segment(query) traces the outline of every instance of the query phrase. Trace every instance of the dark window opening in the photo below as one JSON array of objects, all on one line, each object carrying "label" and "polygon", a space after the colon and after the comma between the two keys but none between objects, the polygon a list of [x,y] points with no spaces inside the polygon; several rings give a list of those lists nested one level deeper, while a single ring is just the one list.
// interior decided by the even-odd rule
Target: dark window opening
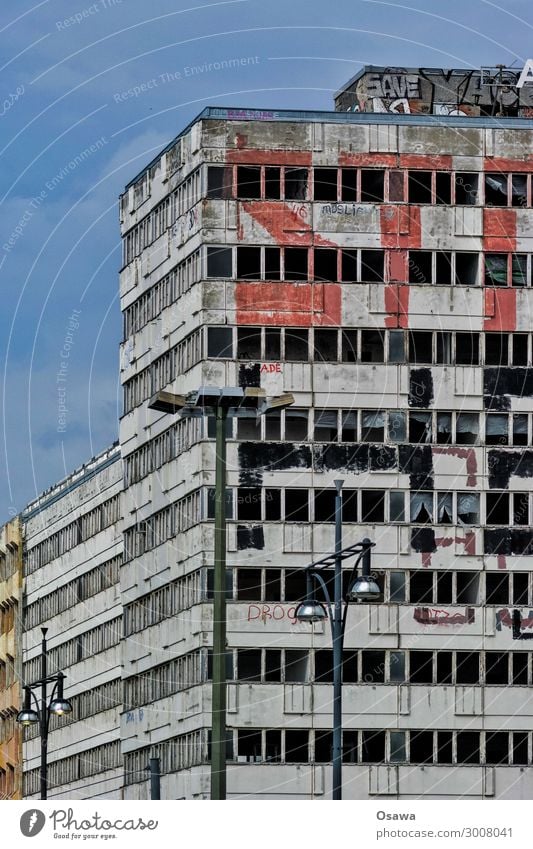
[{"label": "dark window opening", "polygon": [[487,764],[509,764],[509,736],[507,732],[486,732],[486,757],[485,759]]},{"label": "dark window opening", "polygon": [[257,488],[237,488],[237,517],[239,520],[252,521],[261,519],[261,490],[258,486]]},{"label": "dark window opening", "polygon": [[431,171],[422,171],[414,170],[408,172],[408,202],[414,204],[422,204],[431,203],[432,198],[431,185]]},{"label": "dark window opening", "polygon": [[492,685],[507,685],[509,682],[509,652],[494,652],[486,652],[485,657],[486,670],[485,673],[485,683]]},{"label": "dark window opening", "polygon": [[237,440],[254,441],[259,441],[261,438],[261,430],[260,421],[255,419],[238,417],[237,422]]},{"label": "dark window opening", "polygon": [[528,685],[528,654],[525,652],[512,652],[512,681],[513,685]]},{"label": "dark window opening", "polygon": [[488,445],[509,445],[508,424],[508,418],[507,414],[487,414],[485,421],[485,443]]},{"label": "dark window opening", "polygon": [[509,493],[502,493],[486,492],[486,525],[503,525],[508,526],[509,522]]},{"label": "dark window opening", "polygon": [[314,358],[315,362],[336,362],[338,358],[337,349],[337,345],[338,335],[337,330],[331,329],[317,329],[314,330]]},{"label": "dark window opening", "polygon": [[435,203],[442,205],[451,205],[451,176],[450,172],[438,171],[436,173],[436,184]]},{"label": "dark window opening", "polygon": [[[512,497],[513,499],[513,525],[529,525],[529,498],[527,493],[514,493]],[[522,575],[519,577],[528,577]]]},{"label": "dark window opening", "polygon": [[513,748],[513,765],[528,765],[528,732],[512,732],[513,742],[512,741]]},{"label": "dark window opening", "polygon": [[279,361],[281,358],[281,330],[278,328],[266,328],[265,333],[265,359],[269,361]]},{"label": "dark window opening", "polygon": [[257,360],[261,358],[261,328],[238,328],[237,333],[237,355],[238,359]]},{"label": "dark window opening", "polygon": [[306,597],[307,588],[305,570],[301,568],[294,570],[285,570],[285,601],[293,602],[298,601]]},{"label": "dark window opening", "polygon": [[[230,568],[226,569],[225,578],[225,595],[228,600],[233,598],[233,570]],[[206,595],[208,600],[212,600],[214,597],[214,568],[208,568],[207,573],[207,591]],[[227,656],[231,657],[231,653]]]},{"label": "dark window opening", "polygon": [[437,572],[437,595],[436,600],[438,604],[453,604],[453,576],[452,572]]},{"label": "dark window opening", "polygon": [[344,442],[357,442],[357,411],[348,411],[342,410],[342,421],[341,425],[342,429],[341,434],[341,440]]},{"label": "dark window opening", "polygon": [[409,683],[414,684],[431,684],[433,677],[433,651],[410,651],[410,668]]},{"label": "dark window opening", "polygon": [[433,492],[413,491],[410,494],[410,515],[411,521],[418,524],[429,523],[433,522]]},{"label": "dark window opening", "polygon": [[315,731],[315,762],[320,763],[329,763],[332,759],[333,736],[331,731],[325,730],[327,731]]},{"label": "dark window opening", "polygon": [[237,196],[240,198],[257,199],[261,198],[261,168],[256,166],[237,166]]},{"label": "dark window opening", "polygon": [[363,249],[361,252],[361,281],[366,282],[383,282],[384,278],[384,251],[378,250],[367,250]]},{"label": "dark window opening", "polygon": [[414,571],[409,573],[409,600],[411,604],[433,603],[433,571]]},{"label": "dark window opening", "polygon": [[432,414],[429,412],[409,412],[409,443],[432,443]]},{"label": "dark window opening", "polygon": [[375,362],[384,363],[384,332],[377,330],[362,330],[361,335],[361,362]]},{"label": "dark window opening", "polygon": [[527,255],[523,254],[513,254],[511,257],[511,282],[514,287],[526,287],[528,282],[527,277]]},{"label": "dark window opening", "polygon": [[509,336],[497,333],[485,333],[485,365],[507,365],[508,361]]},{"label": "dark window opening", "polygon": [[380,203],[384,201],[384,170],[372,169],[361,169],[361,202]]},{"label": "dark window opening", "polygon": [[514,334],[512,338],[512,366],[528,365],[528,339],[527,334],[520,335]]},{"label": "dark window opening", "polygon": [[281,520],[281,489],[265,488],[265,521],[277,521]]},{"label": "dark window opening", "polygon": [[436,262],[435,283],[439,285],[452,285],[452,255],[450,252],[438,251],[436,253]]},{"label": "dark window opening", "polygon": [[307,248],[293,247],[286,247],[284,251],[285,265],[285,272],[284,276],[285,280],[308,280],[308,252]]},{"label": "dark window opening", "polygon": [[389,437],[390,441],[400,443],[406,441],[407,427],[406,413],[403,411],[389,411],[388,424]]},{"label": "dark window opening", "polygon": [[357,330],[341,330],[342,354],[342,362],[357,362]]},{"label": "dark window opening", "polygon": [[464,172],[455,175],[455,201],[456,205],[476,205],[478,197],[478,174]]},{"label": "dark window opening", "polygon": [[341,174],[341,199],[345,202],[353,202],[357,201],[357,169],[342,169]]},{"label": "dark window opening", "polygon": [[452,354],[452,333],[448,331],[438,331],[436,335],[436,364],[451,364],[453,359]]},{"label": "dark window opening", "polygon": [[265,199],[280,199],[281,195],[280,186],[280,168],[269,166],[265,168]]},{"label": "dark window opening", "polygon": [[431,284],[432,280],[432,253],[429,251],[409,251],[409,259],[408,263],[409,275],[409,283],[421,285]]},{"label": "dark window opening", "polygon": [[233,270],[232,267],[232,249],[225,247],[207,247],[207,276],[215,278],[231,278]]},{"label": "dark window opening", "polygon": [[385,650],[363,650],[361,653],[361,680],[366,683],[384,683],[385,679]]},{"label": "dark window opening", "polygon": [[476,413],[458,413],[456,417],[456,443],[460,445],[474,445],[478,443],[479,431],[479,415]]},{"label": "dark window opening", "polygon": [[358,680],[358,675],[357,652],[353,650],[347,650],[342,652],[342,679],[344,683],[356,683]]},{"label": "dark window opening", "polygon": [[285,198],[288,200],[306,200],[307,196],[308,170],[304,168],[291,168],[287,167],[285,170]]},{"label": "dark window opening", "polygon": [[408,359],[409,363],[416,364],[422,363],[429,364],[432,362],[432,333],[424,331],[410,331],[408,335]]},{"label": "dark window opening", "polygon": [[358,522],[357,497],[357,490],[345,489],[343,492],[343,497],[342,516],[343,522]]},{"label": "dark window opening", "polygon": [[485,277],[484,279],[485,285],[502,286],[507,286],[507,271],[508,263],[506,254],[497,254],[485,253]]},{"label": "dark window opening", "polygon": [[433,762],[433,731],[411,731],[410,736],[410,762],[424,764]]},{"label": "dark window opening", "polygon": [[405,363],[405,338],[403,330],[389,330],[389,354],[388,361],[391,363]]},{"label": "dark window opening", "polygon": [[265,438],[268,440],[281,440],[281,411],[277,410],[273,410],[268,412],[264,417],[265,421]]},{"label": "dark window opening", "polygon": [[[216,492],[215,488],[209,488],[208,491],[207,516],[208,519],[215,519],[216,496]],[[226,491],[226,518],[233,518],[233,492],[229,487]]]},{"label": "dark window opening", "polygon": [[261,760],[262,748],[262,734],[260,730],[256,731],[246,729],[237,731],[238,737],[237,750],[238,756],[246,759],[251,762]]},{"label": "dark window opening", "polygon": [[461,332],[456,333],[456,365],[479,365],[479,333]]},{"label": "dark window opening", "polygon": [[439,492],[437,495],[437,522],[440,524],[453,524],[453,495],[449,492]]},{"label": "dark window opening", "polygon": [[301,361],[308,361],[309,357],[308,334],[308,329],[288,328],[285,331],[285,360],[294,362]]},{"label": "dark window opening", "polygon": [[389,200],[393,202],[404,202],[404,171],[396,170],[391,170],[389,173]]},{"label": "dark window opening", "polygon": [[391,491],[389,494],[389,518],[391,522],[405,522],[405,503],[404,493],[400,491]]},{"label": "dark window opening", "polygon": [[[281,570],[273,569],[267,569],[265,573],[265,601],[280,601],[282,597],[281,594]],[[268,658],[268,651],[267,656]]]},{"label": "dark window opening", "polygon": [[385,521],[384,511],[385,505],[385,492],[376,490],[362,490],[361,506],[362,512],[361,521],[370,523],[381,522]]},{"label": "dark window opening", "polygon": [[337,268],[337,253],[336,249],[330,248],[318,248],[314,250],[314,280],[321,282],[336,282],[338,277]]},{"label": "dark window opening", "polygon": [[480,652],[458,652],[456,654],[456,684],[478,684],[480,679],[479,665],[480,659]]},{"label": "dark window opening", "polygon": [[456,252],[455,257],[455,281],[457,285],[474,286],[477,284],[478,274],[478,254],[474,253]]},{"label": "dark window opening", "polygon": [[479,573],[473,572],[467,572],[459,571],[457,574],[457,604],[479,604]]},{"label": "dark window opening", "polygon": [[261,600],[261,570],[257,569],[245,569],[241,568],[237,570],[237,600],[257,601]]},{"label": "dark window opening", "polygon": [[231,327],[208,327],[208,357],[219,358],[233,358],[233,332]]},{"label": "dark window opening", "polygon": [[280,253],[280,249],[275,247],[266,247],[264,252],[265,256],[265,280],[277,282],[281,280]]},{"label": "dark window opening", "polygon": [[300,489],[285,489],[285,521],[290,522],[309,522],[308,490]]},{"label": "dark window opening", "polygon": [[342,761],[348,763],[358,763],[358,731],[343,730],[342,735]]},{"label": "dark window opening", "polygon": [[265,760],[268,762],[281,762],[281,729],[268,729],[265,733]]},{"label": "dark window opening", "polygon": [[436,683],[441,685],[452,684],[453,654],[451,651],[439,651],[436,652]]},{"label": "dark window opening", "polygon": [[363,442],[384,442],[385,420],[385,413],[379,411],[363,410],[361,418],[362,427],[361,432],[361,438]]},{"label": "dark window opening", "polygon": [[508,174],[485,174],[485,206],[508,206]]},{"label": "dark window opening", "polygon": [[[261,681],[261,649],[239,649],[237,653],[237,681]],[[259,597],[255,596],[256,600]]]},{"label": "dark window opening", "polygon": [[436,434],[436,438],[437,444],[450,444],[452,441],[452,418],[451,413],[437,413],[436,424],[437,433]]},{"label": "dark window opening", "polygon": [[511,192],[512,206],[517,207],[527,207],[527,175],[523,174],[513,174],[511,177]]},{"label": "dark window opening", "polygon": [[277,649],[266,649],[265,654],[265,682],[281,682],[282,679],[281,674],[281,650]]},{"label": "dark window opening", "polygon": [[519,572],[515,572],[513,576],[513,604],[523,606],[528,605],[528,573]]},{"label": "dark window opening", "polygon": [[383,763],[385,759],[385,731],[380,731],[362,730],[362,755],[361,759],[363,763]]},{"label": "dark window opening", "polygon": [[337,441],[338,435],[337,410],[315,410],[314,417],[314,440],[320,442],[333,442]]},{"label": "dark window opening", "polygon": [[357,263],[357,250],[342,250],[341,257],[341,277],[343,282],[354,282],[358,280]]},{"label": "dark window opening", "polygon": [[308,410],[301,410],[294,409],[285,411],[285,441],[306,441],[308,437]]},{"label": "dark window opening", "polygon": [[315,671],[314,680],[317,682],[329,683],[333,682],[333,674],[334,670],[333,663],[333,651],[325,649],[327,650],[316,650],[314,654]]},{"label": "dark window opening", "polygon": [[503,574],[496,572],[486,572],[486,604],[509,604],[509,574]]},{"label": "dark window opening", "polygon": [[307,650],[285,649],[285,681],[293,683],[303,683],[309,681],[309,653]]},{"label": "dark window opening", "polygon": [[208,184],[207,189],[207,197],[214,198],[230,198],[232,194],[232,167],[227,167],[209,166],[207,180]]},{"label": "dark window opening", "polygon": [[314,168],[314,201],[337,201],[337,168]]},{"label": "dark window opening", "polygon": [[453,763],[453,732],[449,731],[437,731],[437,764],[449,764]]},{"label": "dark window opening", "polygon": [[335,522],[335,492],[330,489],[328,490],[319,490],[315,491],[314,502],[314,517],[316,522]]},{"label": "dark window opening", "polygon": [[308,739],[309,735],[307,730],[286,729],[285,734],[285,761],[288,763],[307,763],[309,760],[309,746]]}]

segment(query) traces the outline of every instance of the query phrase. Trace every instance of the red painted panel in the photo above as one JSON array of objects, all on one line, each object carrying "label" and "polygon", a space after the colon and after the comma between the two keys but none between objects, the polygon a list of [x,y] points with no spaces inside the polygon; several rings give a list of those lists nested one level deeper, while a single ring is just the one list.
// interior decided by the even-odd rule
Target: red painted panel
[{"label": "red painted panel", "polygon": [[492,157],[484,159],[483,167],[486,172],[533,172],[533,155],[530,154],[521,159],[511,159],[499,157]]},{"label": "red painted panel", "polygon": [[400,154],[400,167],[415,169],[440,170],[452,170],[452,155],[420,154]]},{"label": "red painted panel", "polygon": [[484,250],[493,251],[516,251],[516,234],[517,230],[516,209],[496,208],[484,208],[483,213],[483,244]]},{"label": "red painted panel", "polygon": [[246,136],[242,136],[238,133],[236,142],[239,149],[231,149],[226,151],[226,162],[229,164],[279,165],[300,166],[311,166],[312,162],[312,155],[310,151],[273,150],[249,149],[251,148],[242,149],[247,140]]},{"label": "red painted panel", "polygon": [[364,167],[368,166],[375,167],[391,167],[393,168],[397,166],[397,156],[393,154],[378,153],[348,152],[339,152],[338,162],[340,166],[353,167]]},{"label": "red painted panel", "polygon": [[318,246],[337,247],[336,243],[313,232],[308,219],[308,206],[300,202],[289,203],[276,201],[257,200],[259,201],[243,201],[240,205],[259,225],[265,229],[278,245],[307,246],[314,244]]},{"label": "red painted panel", "polygon": [[504,331],[508,332],[516,330],[517,322],[517,290],[513,288],[485,289],[485,309],[484,330],[493,331]]},{"label": "red painted panel", "polygon": [[408,328],[409,298],[410,290],[408,285],[389,284],[385,286],[385,309],[389,314],[385,319],[385,327],[390,328]]},{"label": "red painted panel", "polygon": [[241,325],[274,325],[307,327],[312,326],[341,326],[341,308],[342,290],[339,284],[273,282],[237,282],[235,288],[236,324]]},{"label": "red painted panel", "polygon": [[477,484],[477,462],[475,449],[471,448],[466,448],[442,446],[433,446],[432,453],[457,457],[462,459],[466,459],[467,481],[467,486],[475,487]]},{"label": "red painted panel", "polygon": [[407,251],[403,250],[392,250],[388,252],[389,262],[389,281],[392,283],[400,283],[405,284],[408,280],[408,258]]},{"label": "red painted panel", "polygon": [[381,242],[382,247],[416,249],[421,247],[421,210],[419,206],[409,205],[382,205],[380,208]]}]

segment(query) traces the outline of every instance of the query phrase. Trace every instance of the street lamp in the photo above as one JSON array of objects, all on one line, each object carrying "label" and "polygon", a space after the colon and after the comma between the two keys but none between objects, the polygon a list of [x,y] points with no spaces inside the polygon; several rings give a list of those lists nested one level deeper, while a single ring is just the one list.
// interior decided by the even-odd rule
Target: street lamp
[{"label": "street lamp", "polygon": [[[342,548],[342,480],[336,480],[335,515],[335,552],[306,567],[307,587],[307,598],[296,607],[295,617],[298,621],[310,623],[324,621],[329,618],[332,636],[333,650],[333,776],[332,799],[337,800],[342,799],[342,657],[349,600],[363,602],[376,600],[381,594],[380,588],[371,575],[371,549],[375,544],[366,538],[353,545]],[[356,556],[348,586],[348,590],[345,600],[342,594],[342,560]],[[334,590],[333,609],[330,595],[322,572],[334,565]],[[319,583],[325,598],[325,606],[314,597],[314,583]],[[362,561],[362,574],[356,578],[357,567]]]},{"label": "street lamp", "polygon": [[194,416],[203,415],[207,412],[215,416],[216,426],[215,507],[214,552],[212,708],[211,757],[211,800],[226,800],[226,605],[225,582],[227,541],[226,520],[226,424],[228,417],[257,417],[275,409],[281,409],[295,403],[292,394],[286,393],[280,396],[268,397],[263,389],[254,387],[225,387],[204,386],[185,395],[178,395],[161,390],[150,399],[148,407],[163,412]]},{"label": "street lamp", "polygon": [[[16,719],[23,726],[28,726],[40,723],[41,751],[40,784],[42,801],[47,799],[47,752],[49,728],[49,722],[52,715],[61,716],[72,712],[72,706],[69,700],[65,699],[63,693],[64,673],[60,671],[52,675],[47,675],[47,643],[46,638],[47,628],[42,628],[41,671],[40,679],[29,685],[24,685],[24,704],[22,710],[18,712]],[[47,684],[54,682],[54,686],[49,705],[47,701]],[[41,687],[41,702],[39,707],[39,702],[32,690]],[[35,702],[36,709],[32,708],[31,704],[32,696]]]}]

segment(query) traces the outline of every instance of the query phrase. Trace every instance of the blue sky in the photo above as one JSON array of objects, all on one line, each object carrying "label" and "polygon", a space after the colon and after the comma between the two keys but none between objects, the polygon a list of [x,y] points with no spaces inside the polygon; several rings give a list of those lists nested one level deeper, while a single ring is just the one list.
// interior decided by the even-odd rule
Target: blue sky
[{"label": "blue sky", "polygon": [[[397,3],[378,0],[291,0],[231,0],[209,3],[198,0],[45,0],[17,0],[0,8],[0,221],[0,282],[2,289],[0,344],[2,427],[0,438],[0,523],[19,510],[31,499],[117,438],[120,406],[118,345],[122,334],[117,292],[120,251],[117,199],[124,185],[206,105],[229,105],[262,108],[332,108],[334,92],[364,64],[396,66],[473,67],[502,63],[519,66],[533,54],[533,14],[528,0],[506,0],[505,5],[483,0]],[[220,71],[206,70],[204,65],[231,58],[249,58],[249,63]],[[145,84],[138,96],[127,91]]]}]

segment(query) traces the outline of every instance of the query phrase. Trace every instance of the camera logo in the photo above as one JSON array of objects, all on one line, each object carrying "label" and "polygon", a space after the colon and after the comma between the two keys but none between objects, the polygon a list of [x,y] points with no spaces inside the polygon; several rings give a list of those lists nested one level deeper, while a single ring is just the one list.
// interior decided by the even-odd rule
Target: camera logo
[{"label": "camera logo", "polygon": [[45,824],[46,820],[45,814],[41,811],[37,809],[31,809],[22,814],[20,821],[20,827],[22,834],[26,837],[33,837],[39,834],[42,830]]}]

